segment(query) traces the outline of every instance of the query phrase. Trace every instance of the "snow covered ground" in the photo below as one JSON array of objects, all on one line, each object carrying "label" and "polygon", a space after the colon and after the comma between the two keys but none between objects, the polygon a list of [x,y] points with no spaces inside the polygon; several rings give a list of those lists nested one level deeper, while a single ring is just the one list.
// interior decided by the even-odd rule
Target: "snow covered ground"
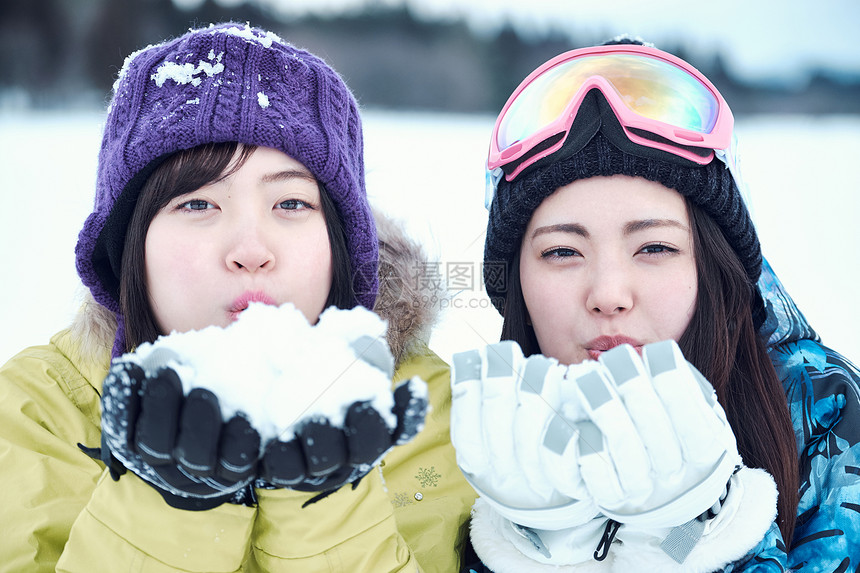
[{"label": "snow covered ground", "polygon": [[[763,244],[764,253],[824,342],[856,361],[860,360],[858,293],[860,232],[860,176],[856,155],[860,147],[860,117],[764,117],[741,120],[738,126],[745,176],[751,191],[752,209]],[[0,364],[25,346],[45,343],[52,333],[68,324],[77,307],[81,292],[74,267],[74,246],[80,226],[91,208],[102,117],[100,113],[0,114],[0,257],[4,264],[0,282]],[[368,186],[373,203],[405,223],[408,229],[439,262],[437,279],[447,281],[452,296],[430,343],[446,361],[454,352],[497,341],[501,321],[481,290],[480,265],[486,221],[483,161],[493,117],[370,111],[365,113]]]}]

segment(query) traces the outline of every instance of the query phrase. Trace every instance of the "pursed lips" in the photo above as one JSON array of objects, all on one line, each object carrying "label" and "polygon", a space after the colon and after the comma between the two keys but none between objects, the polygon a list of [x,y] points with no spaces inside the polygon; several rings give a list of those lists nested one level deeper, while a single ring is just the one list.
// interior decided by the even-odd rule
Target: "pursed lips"
[{"label": "pursed lips", "polygon": [[586,343],[584,347],[590,358],[596,360],[604,352],[623,344],[630,344],[637,352],[641,354],[643,344],[639,341],[623,335],[613,335],[611,336],[601,336]]},{"label": "pursed lips", "polygon": [[233,320],[236,320],[242,311],[246,310],[251,303],[257,302],[269,305],[276,305],[276,301],[263,291],[247,291],[236,297],[228,310]]}]

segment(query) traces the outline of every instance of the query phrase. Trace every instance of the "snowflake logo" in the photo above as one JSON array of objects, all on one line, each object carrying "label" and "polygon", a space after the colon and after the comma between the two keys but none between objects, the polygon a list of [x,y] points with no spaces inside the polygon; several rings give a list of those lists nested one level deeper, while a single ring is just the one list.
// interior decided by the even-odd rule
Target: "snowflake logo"
[{"label": "snowflake logo", "polygon": [[409,495],[404,492],[397,492],[394,496],[391,502],[395,507],[403,507],[412,504],[413,502]]},{"label": "snowflake logo", "polygon": [[419,472],[414,476],[419,482],[422,487],[437,487],[439,478],[442,476],[435,471],[435,466],[431,466],[430,468],[419,467]]}]

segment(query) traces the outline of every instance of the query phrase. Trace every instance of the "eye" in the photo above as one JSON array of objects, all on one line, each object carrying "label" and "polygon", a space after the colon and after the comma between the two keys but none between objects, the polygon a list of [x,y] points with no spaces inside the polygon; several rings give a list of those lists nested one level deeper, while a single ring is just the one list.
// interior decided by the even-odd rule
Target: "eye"
[{"label": "eye", "polygon": [[560,259],[578,256],[582,255],[574,249],[567,247],[554,247],[541,252],[541,257],[545,259]]},{"label": "eye", "polygon": [[659,243],[655,243],[649,244],[641,248],[639,252],[648,255],[665,255],[677,253],[680,251],[678,249],[665,244]]},{"label": "eye", "polygon": [[314,207],[308,203],[304,201],[296,199],[288,199],[278,203],[277,208],[284,210],[291,211],[298,211],[306,209],[313,209]]},{"label": "eye", "polygon": [[215,208],[213,204],[205,200],[199,199],[192,199],[177,205],[177,210],[199,211],[203,211],[211,208]]}]

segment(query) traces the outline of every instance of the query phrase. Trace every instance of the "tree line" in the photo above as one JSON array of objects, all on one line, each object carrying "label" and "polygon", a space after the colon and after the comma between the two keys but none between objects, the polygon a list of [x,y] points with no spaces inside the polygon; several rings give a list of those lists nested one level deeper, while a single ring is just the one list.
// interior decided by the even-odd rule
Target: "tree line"
[{"label": "tree line", "polygon": [[[0,9],[0,104],[41,108],[103,105],[125,57],[139,48],[168,37],[180,35],[189,28],[226,20],[245,22],[271,30],[293,44],[318,54],[342,74],[364,107],[491,113],[498,112],[517,83],[537,66],[560,52],[593,43],[593,38],[578,38],[556,32],[538,38],[524,37],[510,24],[493,35],[476,35],[464,21],[424,21],[414,16],[407,7],[374,7],[359,13],[326,17],[310,16],[282,19],[250,2],[228,9],[208,0],[192,11],[183,11],[167,0],[4,0]],[[683,46],[660,45],[692,63],[714,81],[737,114],[769,112],[804,113],[860,113],[860,78],[839,79],[818,72],[803,88],[788,89],[756,83],[745,83],[732,76],[719,55],[700,62],[685,52]]]}]

